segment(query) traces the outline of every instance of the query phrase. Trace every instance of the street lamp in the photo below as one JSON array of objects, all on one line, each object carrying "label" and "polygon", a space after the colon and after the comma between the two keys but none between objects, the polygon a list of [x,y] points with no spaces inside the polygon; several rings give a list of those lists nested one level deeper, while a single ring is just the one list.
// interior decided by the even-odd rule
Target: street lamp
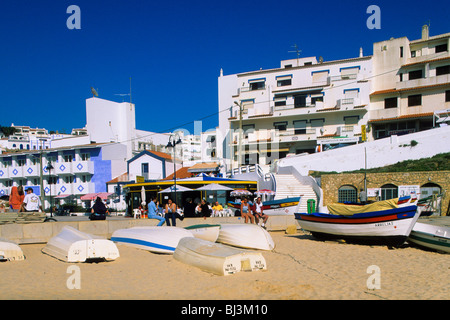
[{"label": "street lamp", "polygon": [[[176,173],[175,154],[176,154],[175,150],[175,146],[178,144],[182,143],[182,142],[178,134],[179,133],[174,133],[169,137],[169,141],[166,147],[169,148],[173,148],[173,157],[174,175],[174,179],[175,197],[175,201],[176,209],[178,208],[177,201],[177,196],[176,177]],[[179,138],[176,140],[177,136]],[[172,139],[172,143],[171,141]]]},{"label": "street lamp", "polygon": [[50,209],[50,215],[51,219],[53,216],[52,211],[53,213],[52,207],[52,203],[51,186],[51,170],[54,169],[54,168],[51,163],[52,162],[48,162],[47,167],[47,169],[49,173],[49,191]]}]

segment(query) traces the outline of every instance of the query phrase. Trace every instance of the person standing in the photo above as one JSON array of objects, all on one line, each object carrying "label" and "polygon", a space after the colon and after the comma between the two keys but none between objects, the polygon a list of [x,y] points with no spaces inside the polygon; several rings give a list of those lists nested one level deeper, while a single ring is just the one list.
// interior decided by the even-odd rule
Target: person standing
[{"label": "person standing", "polygon": [[9,197],[9,203],[10,207],[13,212],[19,212],[20,209],[21,211],[23,201],[25,197],[25,196],[22,185],[18,187],[14,186],[11,189],[11,193]]},{"label": "person standing", "polygon": [[28,188],[26,191],[27,193],[24,198],[21,208],[22,211],[31,212],[36,212],[43,211],[40,199],[36,194],[35,195],[32,188]]},{"label": "person standing", "polygon": [[158,215],[158,210],[156,202],[157,200],[156,198],[152,198],[148,206],[148,218],[151,219],[158,219],[159,221],[157,225],[158,226],[162,226],[166,220],[166,219]]}]

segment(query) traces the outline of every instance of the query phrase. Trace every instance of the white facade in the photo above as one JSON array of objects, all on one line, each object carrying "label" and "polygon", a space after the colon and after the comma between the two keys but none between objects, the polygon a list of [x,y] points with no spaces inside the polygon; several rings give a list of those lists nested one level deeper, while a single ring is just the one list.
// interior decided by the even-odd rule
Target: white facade
[{"label": "white facade", "polygon": [[[142,177],[146,180],[158,180],[163,179],[170,175],[174,173],[174,165],[171,156],[165,153],[159,152],[150,151],[146,150],[141,152],[129,160],[127,161],[127,165],[128,179],[135,182],[138,176]],[[176,162],[175,166],[176,170],[181,169],[181,164]]]},{"label": "white facade", "polygon": [[[361,56],[356,58],[326,62],[314,57],[281,61],[281,68],[242,73],[224,76],[221,71],[219,79],[219,127],[217,133],[217,151],[219,158],[233,158],[231,166],[235,167],[239,164],[259,163],[261,165],[269,165],[276,159],[305,152],[314,153],[323,140],[328,143],[333,143],[333,138],[346,138],[348,143],[356,143],[360,140],[361,126],[367,123],[372,65],[371,57]],[[240,140],[239,129],[241,124],[240,115],[241,107],[243,135]],[[241,160],[237,161],[240,152]],[[239,145],[243,146],[239,153]]]},{"label": "white facade", "polygon": [[422,28],[422,38],[412,41],[405,37],[378,42],[373,44],[373,68],[375,76],[372,81],[372,91],[370,97],[370,113],[369,111],[371,138],[377,139],[389,136],[417,132],[433,128],[433,113],[439,110],[450,109],[450,33],[443,34],[430,37],[428,25]]}]

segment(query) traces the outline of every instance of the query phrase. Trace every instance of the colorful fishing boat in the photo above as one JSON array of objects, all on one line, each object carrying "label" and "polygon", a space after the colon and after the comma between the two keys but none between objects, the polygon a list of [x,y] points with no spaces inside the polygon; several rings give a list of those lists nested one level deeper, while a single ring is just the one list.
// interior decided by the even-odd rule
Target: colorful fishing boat
[{"label": "colorful fishing boat", "polygon": [[400,245],[406,240],[410,233],[420,214],[417,208],[416,199],[407,198],[394,199],[378,202],[366,205],[357,205],[335,204],[328,206],[329,213],[295,213],[296,220],[302,229],[310,232],[317,238],[345,239],[351,241],[360,241],[372,243],[384,243],[394,245]]},{"label": "colorful fishing boat", "polygon": [[446,253],[450,253],[450,225],[449,220],[439,219],[439,220],[448,222],[446,223],[434,223],[437,219],[433,219],[435,220],[428,223],[416,222],[408,238],[408,242],[411,242],[420,246]]},{"label": "colorful fishing boat", "polygon": [[[300,203],[301,197],[290,197],[288,198],[280,199],[276,200],[264,201],[263,204],[263,212],[267,215],[294,215],[295,212],[298,211],[298,207]],[[229,201],[227,205],[231,208],[235,215],[240,215],[240,207],[241,203],[237,202]]]}]

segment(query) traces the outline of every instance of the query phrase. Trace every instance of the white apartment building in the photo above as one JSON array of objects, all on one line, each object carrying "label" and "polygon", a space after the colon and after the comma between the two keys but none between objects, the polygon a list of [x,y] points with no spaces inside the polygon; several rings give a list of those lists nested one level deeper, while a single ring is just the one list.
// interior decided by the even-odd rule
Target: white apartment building
[{"label": "white apartment building", "polygon": [[[93,144],[41,150],[24,150],[0,155],[0,195],[8,195],[12,186],[32,187],[37,195],[43,195],[45,208],[49,207],[50,199],[64,199],[70,197],[78,204],[82,203],[81,196],[88,194],[94,194],[107,191],[106,182],[126,171],[126,147],[121,144]],[[41,192],[41,178],[43,194]]]},{"label": "white apartment building", "polygon": [[[429,28],[426,24],[422,29],[421,39],[410,41],[407,37],[403,37],[374,43],[373,48],[373,69],[372,90],[370,96],[369,129],[372,133],[368,135],[373,139],[377,139],[393,135],[398,135],[426,130],[440,124],[438,119],[436,124],[436,114],[448,114],[450,110],[450,33],[433,36],[429,37]],[[450,118],[443,117],[440,121],[446,121]]]},{"label": "white apartment building", "polygon": [[[258,163],[263,166],[269,165],[276,159],[305,152],[312,153],[328,145],[335,145],[341,143],[358,143],[361,139],[361,126],[367,124],[372,63],[371,56],[363,56],[361,49],[359,57],[326,62],[321,58],[312,57],[282,61],[279,68],[228,75],[223,75],[222,69],[218,80],[219,96],[219,126],[217,132],[217,157],[232,159],[228,166],[228,170],[239,165]],[[242,125],[242,138],[238,133]]]}]

